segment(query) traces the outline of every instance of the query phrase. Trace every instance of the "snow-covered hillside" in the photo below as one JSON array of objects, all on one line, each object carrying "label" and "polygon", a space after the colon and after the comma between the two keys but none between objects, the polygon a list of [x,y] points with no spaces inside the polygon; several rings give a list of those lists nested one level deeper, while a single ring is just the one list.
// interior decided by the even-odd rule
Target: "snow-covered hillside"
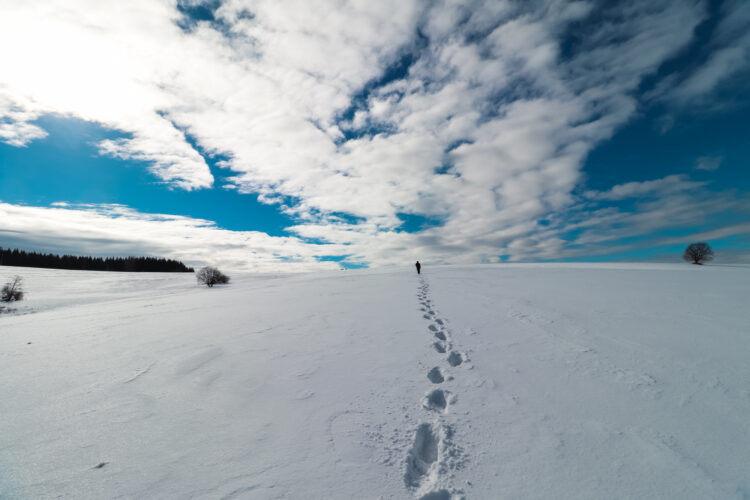
[{"label": "snow-covered hillside", "polygon": [[18,303],[16,313],[0,315],[0,498],[204,498],[299,499],[398,498],[453,499],[750,498],[750,268],[674,265],[506,265],[429,268],[419,278],[412,269],[281,276],[234,276],[230,287],[198,288],[192,275],[93,273],[0,267],[0,280],[17,273],[25,277],[28,300]]}]

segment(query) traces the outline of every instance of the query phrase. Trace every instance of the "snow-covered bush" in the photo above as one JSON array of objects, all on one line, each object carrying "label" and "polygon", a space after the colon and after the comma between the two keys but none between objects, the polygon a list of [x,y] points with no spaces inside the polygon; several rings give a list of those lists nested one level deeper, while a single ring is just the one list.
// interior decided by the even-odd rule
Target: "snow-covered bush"
[{"label": "snow-covered bush", "polygon": [[196,277],[199,283],[207,285],[208,287],[212,287],[216,284],[225,284],[229,282],[230,278],[217,269],[213,267],[208,266],[201,269],[196,273]]},{"label": "snow-covered bush", "polygon": [[22,300],[24,295],[21,284],[23,279],[19,276],[15,276],[12,280],[5,284],[0,292],[0,302],[9,302]]}]

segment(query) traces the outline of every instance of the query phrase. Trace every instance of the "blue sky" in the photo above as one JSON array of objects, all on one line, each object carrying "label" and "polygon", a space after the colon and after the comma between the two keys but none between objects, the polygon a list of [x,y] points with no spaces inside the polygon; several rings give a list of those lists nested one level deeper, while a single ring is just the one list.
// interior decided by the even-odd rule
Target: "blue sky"
[{"label": "blue sky", "polygon": [[230,230],[257,230],[276,236],[284,234],[284,228],[293,224],[293,219],[279,211],[275,206],[258,202],[255,194],[240,194],[235,190],[220,189],[223,170],[216,166],[216,158],[205,157],[218,186],[212,188],[189,191],[172,188],[149,173],[147,162],[128,160],[124,161],[98,154],[95,144],[102,140],[123,137],[121,133],[103,128],[98,124],[73,118],[53,116],[42,116],[36,123],[50,134],[26,147],[16,147],[0,143],[0,157],[4,165],[11,167],[0,171],[0,199],[7,202],[40,205],[49,205],[55,202],[63,201],[73,204],[122,204],[147,213],[169,213],[214,221],[221,227]]},{"label": "blue sky", "polygon": [[15,47],[0,58],[0,246],[83,254],[148,254],[257,271],[332,269],[412,263],[470,263],[520,261],[563,261],[678,260],[687,243],[706,239],[717,251],[717,262],[750,262],[750,98],[750,6],[743,1],[610,3],[604,2],[457,2],[431,6],[420,2],[347,2],[326,8],[286,2],[140,1],[116,7],[81,0],[62,7],[11,2],[0,9],[0,44]]}]

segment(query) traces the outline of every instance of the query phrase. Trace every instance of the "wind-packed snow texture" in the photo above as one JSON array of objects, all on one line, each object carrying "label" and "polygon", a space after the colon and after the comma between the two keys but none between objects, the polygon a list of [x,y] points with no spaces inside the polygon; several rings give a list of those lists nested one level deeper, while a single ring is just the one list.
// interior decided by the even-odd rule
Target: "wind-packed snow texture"
[{"label": "wind-packed snow texture", "polygon": [[234,276],[230,287],[198,288],[192,275],[95,273],[0,267],[0,278],[22,274],[28,298],[0,316],[0,498],[198,498],[454,499],[750,498],[750,269],[741,266],[624,265],[511,265],[425,268],[419,277],[411,270],[374,270],[288,276]]}]

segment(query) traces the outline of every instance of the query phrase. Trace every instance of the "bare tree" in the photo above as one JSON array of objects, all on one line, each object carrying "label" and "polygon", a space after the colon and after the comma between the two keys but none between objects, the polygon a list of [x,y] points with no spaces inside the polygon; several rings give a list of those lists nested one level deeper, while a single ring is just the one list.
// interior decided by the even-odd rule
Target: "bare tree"
[{"label": "bare tree", "polygon": [[708,244],[704,242],[690,244],[686,249],[682,259],[697,265],[701,265],[705,262],[713,260],[714,252]]},{"label": "bare tree", "polygon": [[12,280],[5,284],[0,292],[0,302],[6,302],[19,301],[23,299],[24,293],[22,290],[22,280],[21,276],[15,276]]},{"label": "bare tree", "polygon": [[230,280],[229,276],[225,275],[220,271],[213,267],[208,266],[202,268],[196,273],[196,277],[199,283],[207,285],[208,287],[212,287],[216,284],[227,284]]}]

